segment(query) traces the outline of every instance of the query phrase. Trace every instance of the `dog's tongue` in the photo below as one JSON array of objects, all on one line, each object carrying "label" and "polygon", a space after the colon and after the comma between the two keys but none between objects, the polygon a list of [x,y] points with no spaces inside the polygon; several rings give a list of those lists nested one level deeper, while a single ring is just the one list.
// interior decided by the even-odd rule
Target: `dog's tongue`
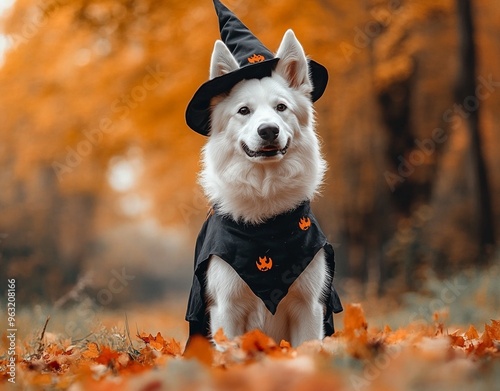
[{"label": "dog's tongue", "polygon": [[260,149],[260,150],[265,152],[272,151],[276,151],[280,149],[276,146],[270,145],[267,146],[266,146]]}]

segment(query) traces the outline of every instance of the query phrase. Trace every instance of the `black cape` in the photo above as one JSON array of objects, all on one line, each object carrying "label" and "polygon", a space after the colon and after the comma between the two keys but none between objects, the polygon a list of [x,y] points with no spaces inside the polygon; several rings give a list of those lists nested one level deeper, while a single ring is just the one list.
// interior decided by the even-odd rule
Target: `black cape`
[{"label": "black cape", "polygon": [[277,216],[261,224],[246,224],[238,222],[227,216],[220,215],[215,208],[203,225],[196,242],[193,284],[190,293],[186,317],[190,325],[189,334],[209,335],[209,316],[207,309],[205,290],[206,273],[211,255],[217,255],[231,266],[263,302],[269,311],[274,315],[280,301],[285,297],[291,285],[309,264],[320,249],[324,248],[329,274],[327,294],[324,300],[324,332],[326,336],[334,334],[333,313],[342,312],[342,306],[337,293],[332,284],[335,268],[333,248],[328,242],[311,211],[309,202],[305,202],[293,210]]}]

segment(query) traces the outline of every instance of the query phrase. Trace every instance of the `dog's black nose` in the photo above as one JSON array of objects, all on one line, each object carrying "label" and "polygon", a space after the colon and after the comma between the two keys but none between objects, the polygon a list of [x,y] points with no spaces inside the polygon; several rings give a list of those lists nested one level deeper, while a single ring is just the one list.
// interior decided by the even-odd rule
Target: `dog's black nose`
[{"label": "dog's black nose", "polygon": [[263,124],[259,126],[257,130],[259,135],[263,140],[267,141],[271,141],[275,140],[278,136],[279,132],[279,128],[277,125],[273,124]]}]

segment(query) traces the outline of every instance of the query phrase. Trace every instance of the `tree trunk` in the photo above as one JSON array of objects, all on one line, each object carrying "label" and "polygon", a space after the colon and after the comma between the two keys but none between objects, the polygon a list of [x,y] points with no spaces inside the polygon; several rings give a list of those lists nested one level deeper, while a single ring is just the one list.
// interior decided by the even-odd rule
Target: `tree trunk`
[{"label": "tree trunk", "polygon": [[455,94],[456,103],[463,109],[466,125],[470,133],[471,151],[471,157],[477,185],[477,215],[479,229],[478,236],[480,252],[480,262],[487,262],[487,256],[493,248],[495,241],[491,196],[486,165],[482,150],[479,122],[480,101],[476,95],[476,57],[474,39],[474,27],[470,0],[456,0],[458,18],[459,40],[459,68]]}]

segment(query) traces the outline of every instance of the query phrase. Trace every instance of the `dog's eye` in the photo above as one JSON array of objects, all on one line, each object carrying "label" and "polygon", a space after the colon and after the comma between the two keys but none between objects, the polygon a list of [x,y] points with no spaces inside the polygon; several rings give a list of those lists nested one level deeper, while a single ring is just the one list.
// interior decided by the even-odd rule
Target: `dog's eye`
[{"label": "dog's eye", "polygon": [[246,106],[241,107],[238,111],[238,112],[240,115],[244,115],[245,116],[250,114],[250,109]]},{"label": "dog's eye", "polygon": [[286,110],[287,108],[288,107],[284,104],[281,103],[277,105],[276,108],[277,111],[282,112]]}]

